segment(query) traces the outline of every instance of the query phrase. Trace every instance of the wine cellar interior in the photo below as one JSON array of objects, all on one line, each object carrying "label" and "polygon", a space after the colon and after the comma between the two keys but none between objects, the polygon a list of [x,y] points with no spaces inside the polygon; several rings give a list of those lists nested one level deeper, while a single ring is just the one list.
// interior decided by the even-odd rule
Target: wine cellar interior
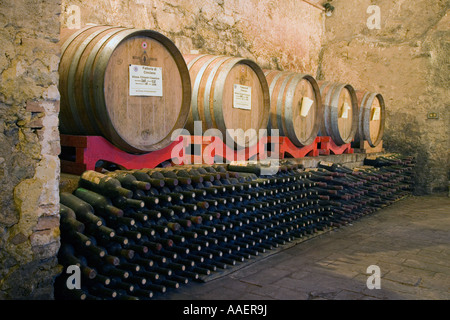
[{"label": "wine cellar interior", "polygon": [[[448,1],[333,0],[89,0],[7,1],[0,1],[0,163],[0,300],[209,300],[408,299],[445,300],[450,298],[450,190],[449,142],[450,69],[450,22]],[[382,288],[370,288],[368,266],[380,264]]]}]

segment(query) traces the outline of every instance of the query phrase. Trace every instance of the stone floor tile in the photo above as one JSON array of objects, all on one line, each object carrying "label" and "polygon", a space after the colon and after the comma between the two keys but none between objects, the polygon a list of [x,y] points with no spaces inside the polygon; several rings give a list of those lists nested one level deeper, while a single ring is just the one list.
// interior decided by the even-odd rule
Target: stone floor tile
[{"label": "stone floor tile", "polygon": [[364,294],[354,292],[352,291],[342,290],[333,298],[336,300],[360,300],[365,299],[363,298],[367,296],[362,295]]},{"label": "stone floor tile", "polygon": [[364,273],[368,269],[366,268],[362,268],[358,265],[354,265],[354,264],[337,260],[327,266],[328,271],[329,270],[330,274],[333,274],[337,276],[344,276],[350,278],[352,278],[359,274]]},{"label": "stone floor tile", "polygon": [[[447,267],[450,259],[450,257],[448,257],[444,254],[440,253],[437,253],[433,255],[428,255],[424,256],[419,254],[411,254],[408,252],[399,252],[397,256],[405,259],[404,263],[402,264],[407,264],[409,263],[405,260],[424,261],[428,264],[433,264],[440,265],[446,267]],[[450,267],[449,270],[450,272]]]},{"label": "stone floor tile", "polygon": [[213,292],[215,293],[209,292],[204,294],[200,294],[198,295],[200,299],[205,300],[212,300],[210,299],[219,300],[230,300],[239,299],[247,293],[248,292],[231,289],[223,287],[219,287]]},{"label": "stone floor tile", "polygon": [[407,259],[401,264],[403,265],[414,268],[436,272],[442,273],[450,275],[450,265],[446,265],[431,263],[427,261],[415,259]]},{"label": "stone floor tile", "polygon": [[252,293],[270,298],[276,300],[307,300],[309,296],[308,293],[301,290],[296,290],[271,284],[272,285],[266,285],[258,288],[254,288],[250,291]]},{"label": "stone floor tile", "polygon": [[447,274],[437,273],[432,277],[425,277],[421,278],[419,285],[421,287],[433,290],[435,289],[447,293],[450,299],[450,276]]},{"label": "stone floor tile", "polygon": [[415,277],[420,278],[418,277],[427,278],[427,277],[431,278],[435,275],[435,271],[423,270],[406,266],[402,264],[394,264],[387,262],[382,261],[384,262],[379,261],[379,266],[383,274],[384,271],[385,272],[392,273],[390,272],[404,274],[411,277]]},{"label": "stone floor tile", "polygon": [[248,292],[251,288],[255,286],[256,285],[252,283],[244,280],[236,279],[231,277],[227,277],[225,282],[224,280],[223,285],[222,283],[223,287],[244,292]]},{"label": "stone floor tile", "polygon": [[383,276],[382,277],[383,280],[386,279],[410,286],[419,286],[423,278],[417,275],[407,274],[399,272],[389,272]]},{"label": "stone floor tile", "polygon": [[257,272],[245,277],[239,277],[238,279],[244,280],[245,282],[250,283],[255,285],[259,285],[270,284],[275,282],[282,278],[283,278],[291,273],[291,271],[279,269],[271,268],[267,268],[267,269]]},{"label": "stone floor tile", "polygon": [[[262,295],[258,295],[257,293],[248,292],[241,296],[240,296],[238,300],[244,300],[248,301],[255,300],[259,301],[260,300],[275,300],[274,298]],[[286,296],[285,300],[289,300],[288,296],[287,298]],[[298,300],[296,299],[295,299],[293,300]]]}]

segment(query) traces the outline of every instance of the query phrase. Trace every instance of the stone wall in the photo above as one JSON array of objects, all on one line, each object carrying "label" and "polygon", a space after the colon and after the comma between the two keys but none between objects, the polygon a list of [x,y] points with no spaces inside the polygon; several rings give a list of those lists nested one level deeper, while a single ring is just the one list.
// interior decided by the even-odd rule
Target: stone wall
[{"label": "stone wall", "polygon": [[59,198],[58,193],[59,167],[58,155],[60,151],[58,128],[59,94],[58,90],[59,34],[59,15],[62,7],[58,0],[36,1],[19,1],[8,0],[0,2],[0,183],[0,283],[0,299],[45,299],[53,297],[53,278],[59,271],[56,256],[59,245]]},{"label": "stone wall", "polygon": [[265,0],[139,0],[132,1],[118,0],[62,0],[61,24],[63,28],[76,28],[91,23],[150,29],[160,32],[172,40],[183,54],[194,52],[238,56],[252,59],[263,67],[305,72],[315,74],[318,64],[323,32],[323,11],[312,5],[300,0],[285,0],[281,1]]},{"label": "stone wall", "polygon": [[[450,74],[449,66],[450,46],[449,42],[450,32],[449,1],[421,0],[412,2],[404,0],[364,0],[356,2],[351,0],[337,0],[330,3],[335,9],[330,17],[326,18],[324,43],[320,56],[320,63],[317,78],[350,83],[357,88],[380,92],[385,98],[387,106],[387,119],[384,142],[387,150],[418,156],[416,193],[428,193],[446,190],[449,177],[449,138]],[[427,119],[427,112],[438,112],[439,120]],[[374,5],[379,8],[379,17],[374,10]]]}]

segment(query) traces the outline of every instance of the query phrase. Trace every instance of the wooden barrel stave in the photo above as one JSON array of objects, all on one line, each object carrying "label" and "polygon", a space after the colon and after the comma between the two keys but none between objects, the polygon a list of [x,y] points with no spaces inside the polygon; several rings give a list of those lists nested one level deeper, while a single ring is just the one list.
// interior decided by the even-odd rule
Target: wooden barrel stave
[{"label": "wooden barrel stave", "polygon": [[[232,146],[239,149],[254,145],[258,140],[258,130],[267,128],[270,100],[267,82],[261,70],[257,64],[248,59],[226,56],[204,55],[184,55],[188,67],[193,85],[192,94],[191,111],[185,128],[194,134],[194,121],[202,121],[202,131],[206,132],[210,129],[218,129],[226,142],[233,142]],[[234,85],[246,85],[251,91],[251,103],[249,110],[235,108],[233,100],[235,90]],[[245,137],[243,133],[250,129],[254,129],[256,134]],[[236,136],[230,136],[230,130],[235,130]]]},{"label": "wooden barrel stave", "polygon": [[[383,96],[378,93],[358,90],[356,93],[358,99],[359,113],[359,120],[357,133],[355,136],[355,142],[359,143],[360,142],[366,140],[371,147],[375,147],[379,145],[383,138],[385,122],[385,102]],[[377,107],[379,110],[378,119],[373,119],[372,114]]]},{"label": "wooden barrel stave", "polygon": [[[317,135],[320,127],[322,105],[320,91],[318,84],[312,76],[288,71],[284,71],[266,70],[265,73],[269,84],[271,99],[271,108],[268,129],[278,129],[280,136],[287,136],[296,146],[301,147],[309,145],[313,142]],[[312,104],[310,110],[305,116],[301,115],[302,102],[304,98],[312,99]]]},{"label": "wooden barrel stave", "polygon": [[[328,82],[319,82],[324,107],[323,110],[323,119],[319,135],[324,136],[330,136],[337,145],[347,144],[352,142],[356,134],[358,122],[358,107],[356,95],[354,88],[349,84]],[[347,106],[349,110],[345,111],[344,108]]]},{"label": "wooden barrel stave", "polygon": [[[122,150],[133,153],[144,153],[161,149],[172,143],[172,133],[177,129],[183,128],[189,112],[191,92],[190,78],[187,67],[181,54],[173,43],[163,35],[151,30],[104,26],[90,26],[70,34],[65,31],[62,44],[63,52],[60,65],[61,109],[61,132],[69,134],[102,135]],[[162,96],[130,95],[129,83],[130,64],[159,68],[161,75],[157,78],[162,88]]]}]

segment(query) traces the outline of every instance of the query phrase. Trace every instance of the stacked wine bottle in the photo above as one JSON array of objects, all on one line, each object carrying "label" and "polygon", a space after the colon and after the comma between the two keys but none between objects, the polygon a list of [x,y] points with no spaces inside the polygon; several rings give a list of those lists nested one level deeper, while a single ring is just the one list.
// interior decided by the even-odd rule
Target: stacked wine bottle
[{"label": "stacked wine bottle", "polygon": [[58,257],[64,268],[74,264],[81,269],[81,289],[69,289],[67,285],[68,274],[64,273],[55,282],[55,297],[59,299],[149,299],[193,281],[203,281],[215,272],[231,268],[293,241],[297,241],[346,224],[393,202],[411,192],[414,159],[395,155],[390,157],[366,159],[365,166],[352,170],[333,163],[320,162],[318,168],[306,169],[294,162],[282,161],[277,174],[269,176],[261,175],[261,164],[197,166],[183,166],[140,170],[86,171],[80,178],[79,187],[72,193],[60,193],[61,245]]}]

